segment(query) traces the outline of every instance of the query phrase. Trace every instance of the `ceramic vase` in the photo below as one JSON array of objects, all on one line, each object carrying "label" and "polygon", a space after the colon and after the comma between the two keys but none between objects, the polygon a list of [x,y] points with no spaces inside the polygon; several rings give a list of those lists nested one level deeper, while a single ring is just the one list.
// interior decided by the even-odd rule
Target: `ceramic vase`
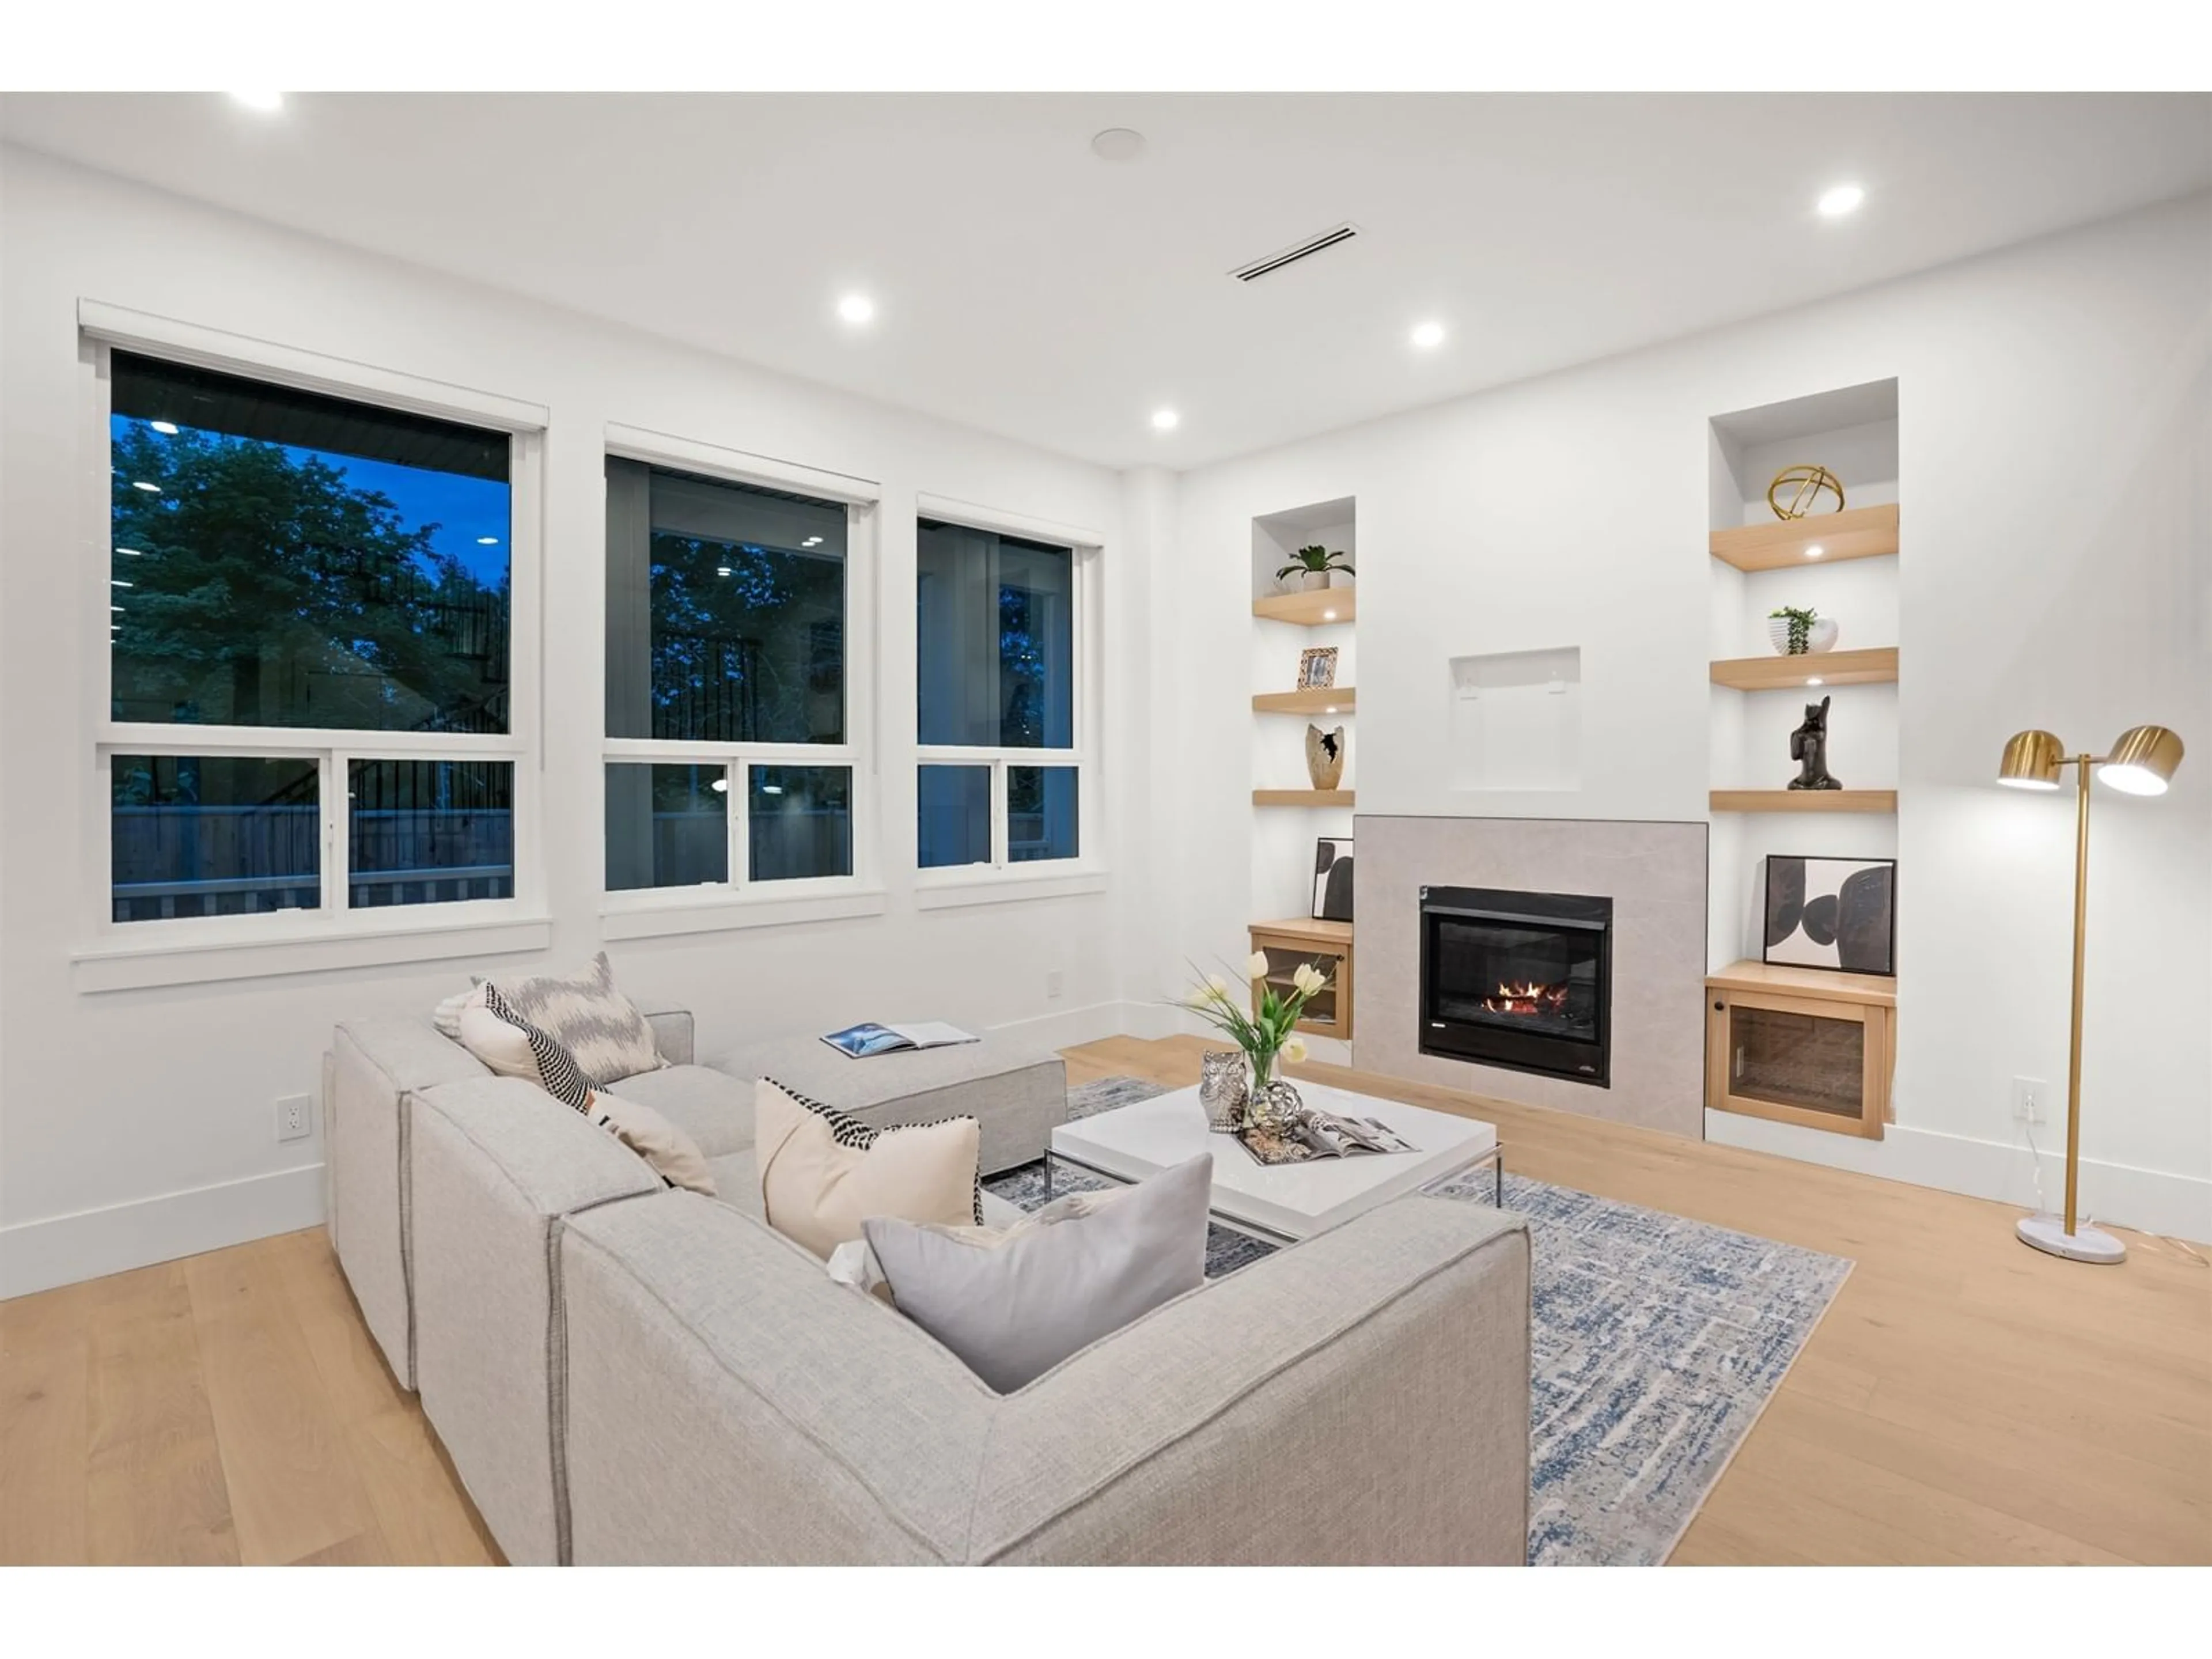
[{"label": "ceramic vase", "polygon": [[1203,1054],[1199,1093],[1210,1132],[1232,1133],[1241,1128],[1250,1093],[1248,1058],[1241,1050],[1212,1050]]},{"label": "ceramic vase", "polygon": [[1344,769],[1346,755],[1346,728],[1340,725],[1328,733],[1310,724],[1305,738],[1305,756],[1312,787],[1316,790],[1334,790],[1339,787]]}]

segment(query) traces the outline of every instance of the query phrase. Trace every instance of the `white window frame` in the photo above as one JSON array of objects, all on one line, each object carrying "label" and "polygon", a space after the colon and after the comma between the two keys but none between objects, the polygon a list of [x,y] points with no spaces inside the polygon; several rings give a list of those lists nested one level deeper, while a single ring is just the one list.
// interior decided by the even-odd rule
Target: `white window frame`
[{"label": "white window frame", "polygon": [[[924,867],[920,865],[919,819],[907,826],[919,908],[927,908],[1100,891],[1107,885],[1107,866],[1099,852],[1104,817],[1100,799],[1099,719],[1103,702],[1101,571],[1104,538],[1097,532],[924,493],[917,495],[915,517],[1071,549],[1073,556],[1072,684],[1073,744],[1061,748],[927,744],[919,740],[919,701],[911,708],[915,733],[915,799],[919,800],[921,769],[932,766],[988,766],[990,772],[991,857],[988,863]],[[1073,859],[1011,861],[1008,856],[1007,769],[1022,766],[1073,768],[1078,775],[1077,854]],[[911,619],[915,609],[910,598],[902,614]]]},{"label": "white window frame", "polygon": [[[708,744],[648,738],[600,738],[599,873],[602,935],[614,940],[880,915],[888,906],[881,874],[880,798],[876,757],[878,485],[869,480],[640,428],[611,423],[605,428],[605,453],[611,457],[721,482],[792,492],[844,504],[847,526],[844,557],[843,742],[836,744],[757,742]],[[723,883],[617,890],[605,888],[605,786],[609,763],[700,765],[722,768],[727,780],[728,879]],[[814,766],[849,769],[852,867],[848,875],[757,881],[749,878],[750,775],[754,766]]]},{"label": "white window frame", "polygon": [[[544,409],[535,404],[85,300],[79,304],[84,453],[98,462],[85,470],[81,595],[84,725],[92,756],[80,801],[89,851],[80,871],[87,939],[72,954],[77,988],[107,990],[546,948],[550,941],[542,853],[542,605]],[[111,417],[112,355],[117,350],[507,433],[510,448],[510,732],[499,735],[131,722],[112,720],[109,611],[112,550]],[[113,921],[112,880],[112,775],[116,755],[221,755],[313,760],[318,768],[322,820],[321,907],[244,915]],[[514,767],[513,897],[349,908],[345,780],[352,760],[501,761]]]}]

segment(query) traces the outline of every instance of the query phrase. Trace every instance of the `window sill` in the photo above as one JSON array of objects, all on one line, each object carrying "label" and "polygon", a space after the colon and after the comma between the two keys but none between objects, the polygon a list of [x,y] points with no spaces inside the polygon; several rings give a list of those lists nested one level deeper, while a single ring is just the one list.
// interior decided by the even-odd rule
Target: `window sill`
[{"label": "window sill", "polygon": [[916,908],[928,910],[988,903],[1057,898],[1103,892],[1109,884],[1108,872],[1097,866],[1048,869],[1037,872],[984,870],[982,866],[968,866],[924,876],[918,880],[915,890]]},{"label": "window sill", "polygon": [[294,935],[278,938],[159,941],[140,945],[102,943],[77,949],[71,957],[73,987],[81,993],[94,993],[277,976],[363,967],[422,963],[543,951],[551,945],[552,922],[545,917],[520,917]]},{"label": "window sill", "polygon": [[623,940],[860,918],[884,914],[888,907],[887,895],[882,889],[860,889],[840,893],[785,896],[770,896],[703,899],[687,896],[678,902],[659,902],[601,908],[601,932],[606,940]]}]

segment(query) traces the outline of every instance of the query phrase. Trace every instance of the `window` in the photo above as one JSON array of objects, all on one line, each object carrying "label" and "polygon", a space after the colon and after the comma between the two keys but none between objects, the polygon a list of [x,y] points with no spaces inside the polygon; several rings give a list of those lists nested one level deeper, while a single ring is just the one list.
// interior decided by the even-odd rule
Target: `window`
[{"label": "window", "polygon": [[918,721],[918,859],[924,870],[1077,860],[1081,854],[1082,749],[1078,706],[1079,556],[1072,548],[924,518],[917,538]]},{"label": "window", "polygon": [[854,795],[857,752],[850,731],[846,644],[850,585],[850,508],[843,502],[610,456],[607,461],[607,645],[606,888],[611,895],[709,888],[720,897],[793,893],[796,883],[851,884],[856,875]]},{"label": "window", "polygon": [[515,787],[525,740],[515,732],[512,626],[516,507],[513,434],[113,349],[101,353],[111,451],[107,717],[100,744],[110,799],[110,925],[319,911],[325,924],[369,909],[512,901],[516,894]]}]

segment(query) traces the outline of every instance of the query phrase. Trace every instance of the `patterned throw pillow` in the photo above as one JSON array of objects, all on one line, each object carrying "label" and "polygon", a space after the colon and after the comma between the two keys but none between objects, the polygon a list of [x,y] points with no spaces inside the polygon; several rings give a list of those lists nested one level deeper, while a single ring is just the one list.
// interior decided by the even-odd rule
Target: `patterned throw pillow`
[{"label": "patterned throw pillow", "polygon": [[892,1216],[919,1223],[981,1224],[981,1211],[979,1175],[980,1125],[973,1116],[878,1128],[762,1078],[756,1092],[756,1158],[765,1219],[775,1230],[826,1261],[839,1244],[860,1237],[862,1222],[869,1217]]},{"label": "patterned throw pillow", "polygon": [[[647,1162],[667,1184],[715,1197],[718,1189],[702,1154],[694,1141],[654,1108],[592,1089],[568,1048],[557,1039],[518,1013],[495,986],[483,986],[483,1011],[521,1034],[535,1066],[535,1081],[556,1099],[582,1114]],[[509,1075],[523,1075],[520,1066],[496,1066]]]},{"label": "patterned throw pillow", "polygon": [[512,1010],[563,1044],[589,1084],[603,1085],[660,1068],[663,1064],[649,1024],[636,1006],[615,987],[611,965],[605,952],[599,952],[586,974],[574,978],[538,976],[497,985]]}]

